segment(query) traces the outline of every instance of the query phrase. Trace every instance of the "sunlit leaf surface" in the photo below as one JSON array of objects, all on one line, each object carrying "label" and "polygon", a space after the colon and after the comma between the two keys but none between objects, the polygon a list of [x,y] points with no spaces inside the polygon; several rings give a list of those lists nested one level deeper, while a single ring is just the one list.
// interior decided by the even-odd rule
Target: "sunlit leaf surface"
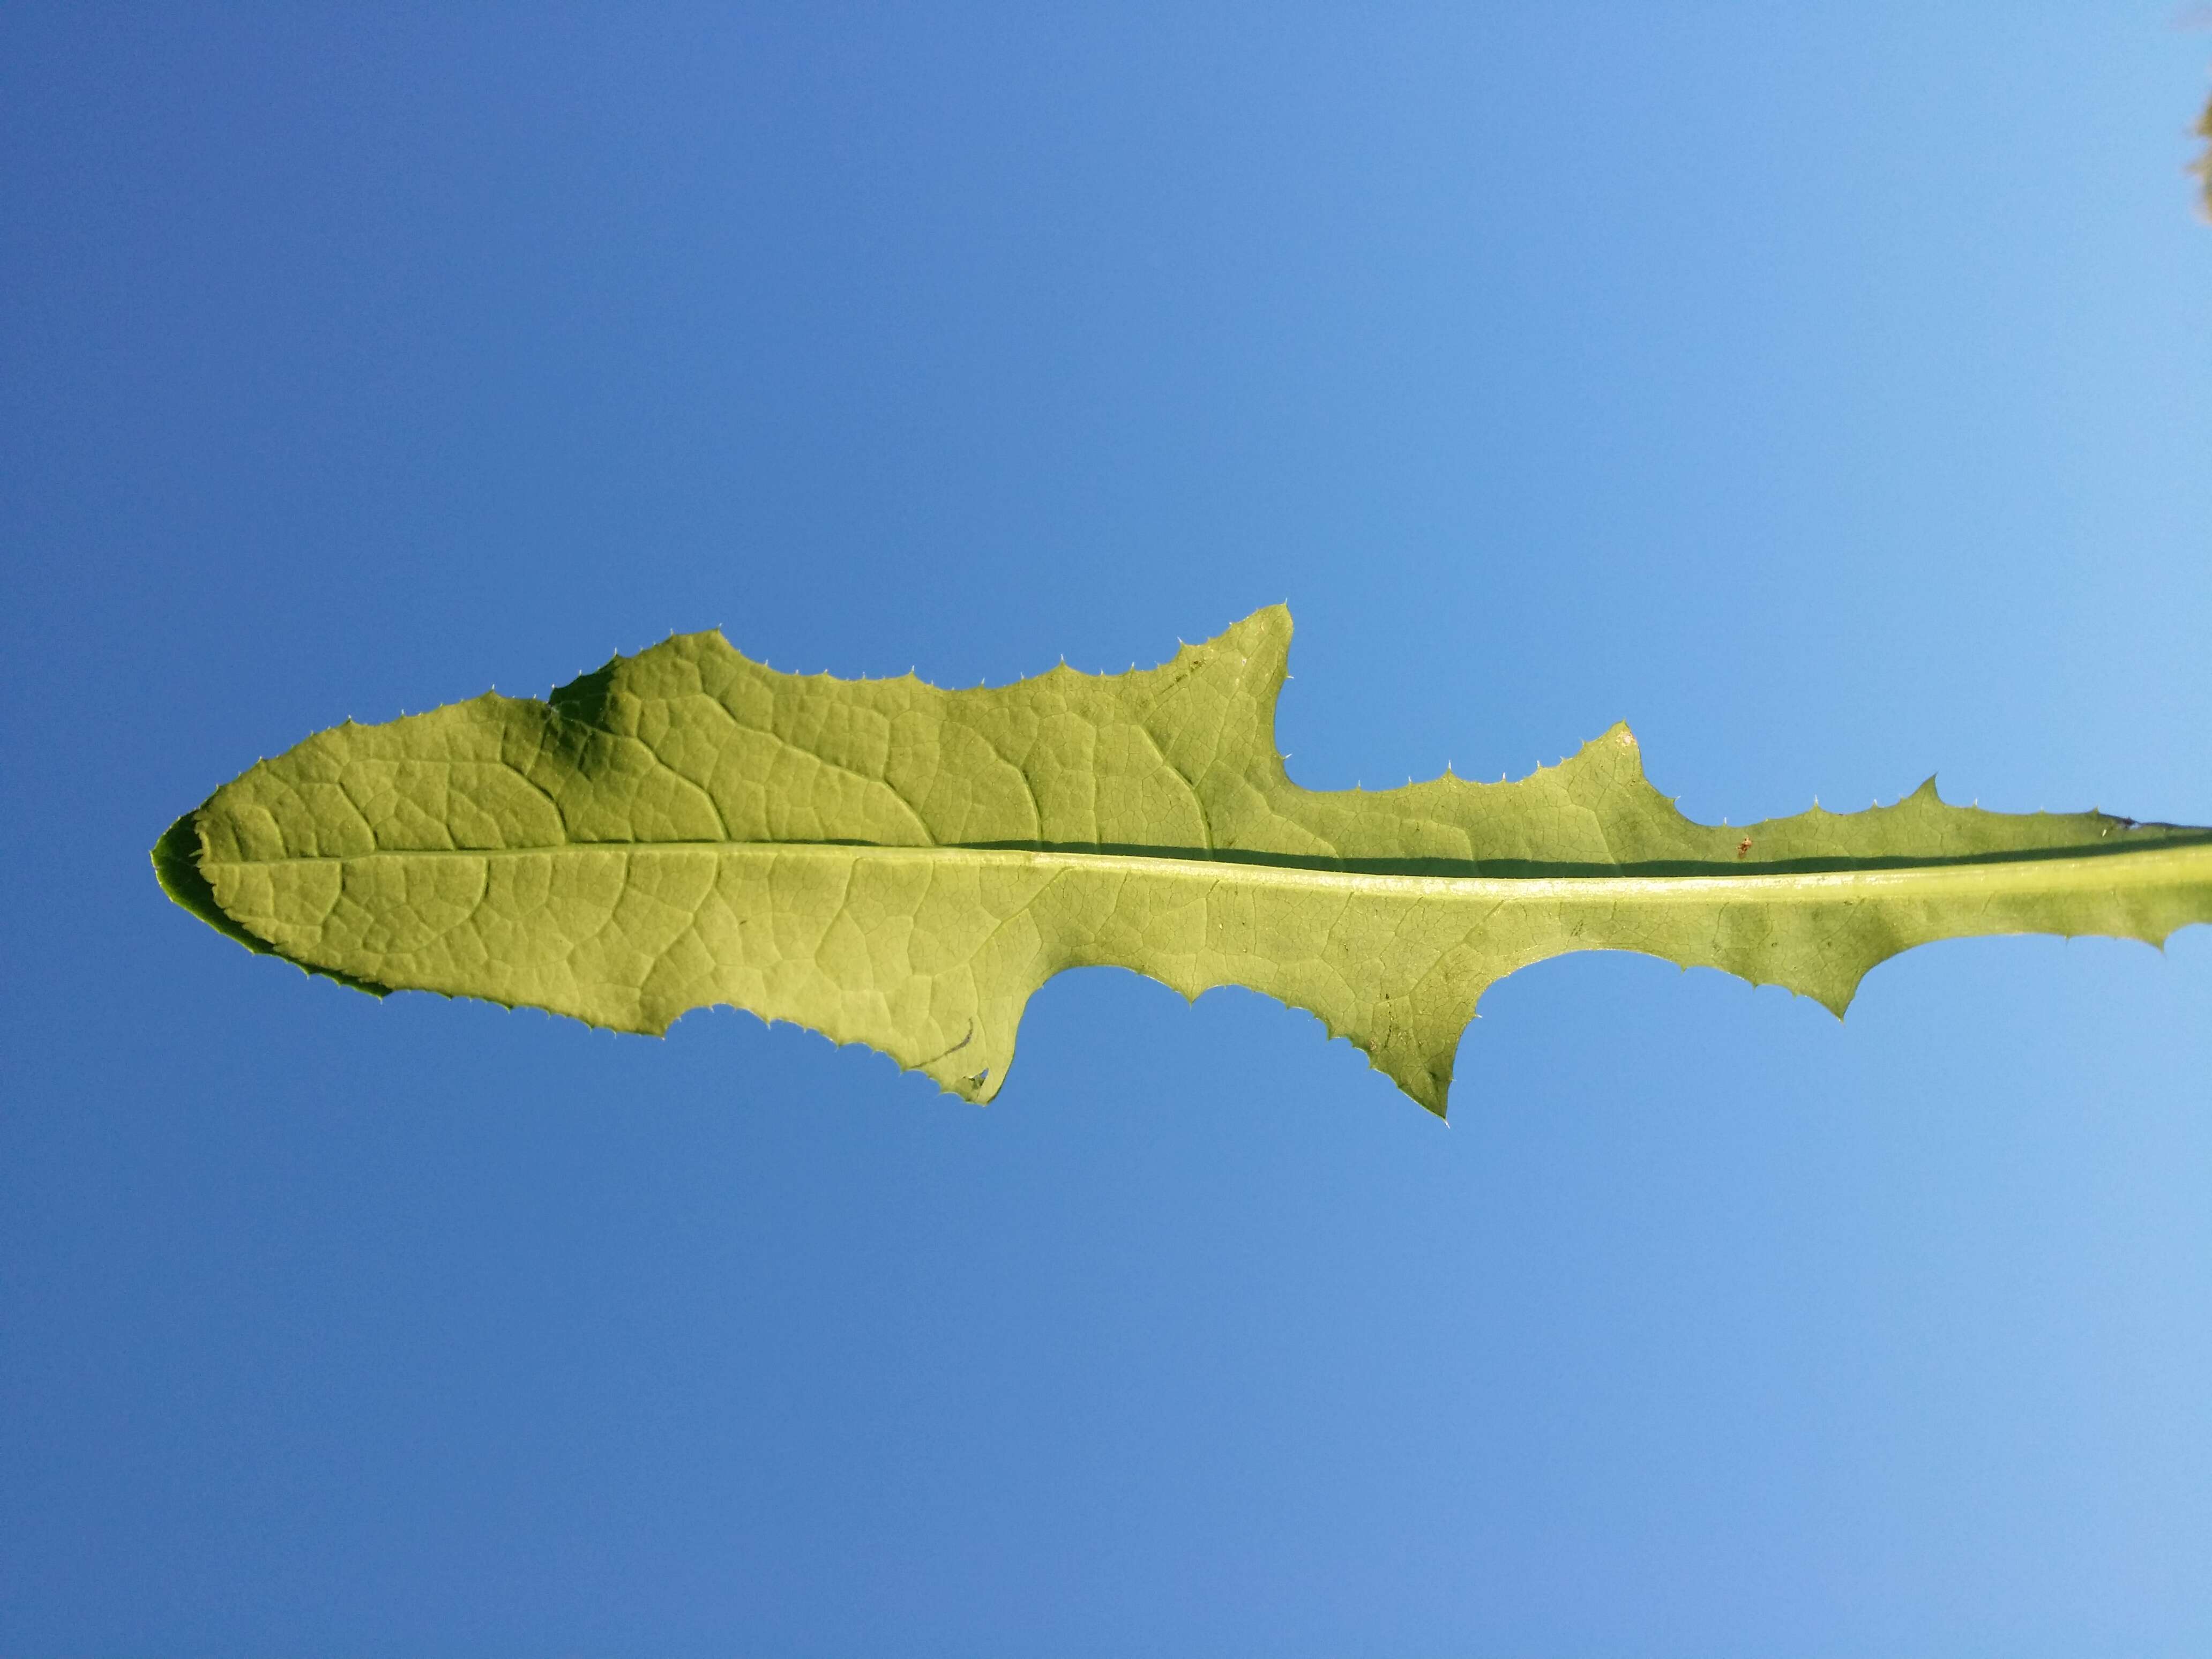
[{"label": "sunlit leaf surface", "polygon": [[2212,920],[2212,833],[2098,815],[2002,815],[1942,804],[1931,781],[1893,806],[1723,828],[1692,823],[1645,780],[1636,741],[1623,726],[1518,782],[1477,783],[1449,775],[1389,791],[1309,792],[1289,781],[1273,737],[1291,624],[1278,606],[1150,671],[1095,677],[1064,667],[1006,687],[944,691],[912,678],[863,682],[782,674],[744,658],[717,633],[677,636],[534,701],[487,696],[377,726],[337,726],[245,773],[174,825],[154,851],[161,882],[175,899],[240,942],[372,992],[415,988],[550,1010],[619,1030],[660,1033],[688,1010],[726,1003],[878,1049],[969,1099],[989,1100],[1003,1082],[1027,998],[1061,969],[1110,963],[1152,975],[1187,994],[1241,984],[1316,1013],[1425,1107],[1443,1112],[1458,1041],[1486,987],[1518,968],[1569,951],[1629,950],[1790,988],[1840,1013],[1869,968],[1911,945],[1964,935],[2031,932],[2162,939],[2181,924]]}]

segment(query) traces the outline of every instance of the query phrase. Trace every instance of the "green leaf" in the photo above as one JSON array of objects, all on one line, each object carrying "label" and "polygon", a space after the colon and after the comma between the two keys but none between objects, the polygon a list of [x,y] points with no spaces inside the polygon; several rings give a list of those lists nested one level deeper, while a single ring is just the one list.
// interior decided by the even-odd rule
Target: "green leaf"
[{"label": "green leaf", "polygon": [[1308,792],[1288,781],[1273,738],[1291,625],[1275,606],[1153,670],[1101,678],[1061,668],[1009,687],[948,692],[914,678],[854,682],[780,673],[742,657],[716,632],[678,636],[533,701],[486,696],[377,726],[339,726],[250,769],[173,827],[154,849],[158,878],[176,901],[236,940],[371,992],[415,988],[546,1009],[621,1030],[659,1033],[689,1009],[726,1003],[874,1048],[974,1101],[998,1092],[1030,994],[1063,968],[1116,964],[1182,991],[1242,984],[1316,1014],[1425,1107],[1443,1112],[1457,1042],[1485,988],[1516,969],[1568,951],[1626,949],[1790,988],[1841,1013],[1869,968],[1916,943],[1998,932],[2114,934],[2158,942],[2183,923],[2212,920],[2212,832],[2088,815],[2002,815],[1942,804],[1931,780],[1897,805],[1843,816],[1820,811],[1738,829],[1692,823],[1647,782],[1630,732],[1617,726],[1568,760],[1510,784],[1443,778],[1387,791]]}]

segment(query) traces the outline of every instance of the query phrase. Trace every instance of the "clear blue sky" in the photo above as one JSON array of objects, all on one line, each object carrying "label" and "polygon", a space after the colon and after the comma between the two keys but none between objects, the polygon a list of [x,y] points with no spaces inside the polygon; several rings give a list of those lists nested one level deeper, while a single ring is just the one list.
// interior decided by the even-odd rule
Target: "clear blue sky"
[{"label": "clear blue sky", "polygon": [[674,630],[711,626],[779,667],[998,683],[1054,664],[1118,670],[1286,599],[1299,624],[1280,731],[1304,783],[1525,772],[1626,718],[1659,785],[1716,821],[1893,799],[1937,771],[1948,798],[2212,823],[2212,240],[2183,173],[2212,51],[2172,4],[2039,6],[9,7],[0,21],[0,645],[10,666],[0,884],[0,1649],[9,1654],[2198,1655],[2212,1651],[2212,928],[2141,944],[1996,939],[1924,949],[1875,970],[1845,1024],[1783,993],[1625,956],[1554,961],[1501,985],[1463,1043],[1449,1128],[1280,1006],[1090,971],[1041,994],[999,1103],[967,1108],[875,1056],[729,1012],[690,1017],[662,1043],[417,995],[379,1003],[238,950],[161,899],[145,849],[215,785],[322,726],[551,684]]}]

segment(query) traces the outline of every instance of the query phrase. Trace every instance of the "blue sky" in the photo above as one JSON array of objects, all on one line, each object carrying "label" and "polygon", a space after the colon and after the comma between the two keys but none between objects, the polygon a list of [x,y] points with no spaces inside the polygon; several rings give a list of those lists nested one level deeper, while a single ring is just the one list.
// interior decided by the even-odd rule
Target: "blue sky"
[{"label": "blue sky", "polygon": [[161,900],[145,848],[217,783],[323,726],[550,684],[677,630],[711,626],[780,668],[999,683],[1054,664],[1118,670],[1287,599],[1299,626],[1279,733],[1304,784],[1525,773],[1626,718],[1655,781],[1707,820],[1891,800],[1935,771],[1948,799],[2212,823],[2212,239],[2184,173],[2212,46],[2159,4],[2075,6],[263,8],[11,7],[0,24],[0,545],[11,680],[0,1018],[0,1645],[11,1653],[2202,1654],[2212,1626],[2212,928],[2170,943],[1993,939],[1925,948],[1876,969],[1843,1024],[1805,1000],[1628,956],[1560,959],[1498,986],[1462,1045],[1449,1128],[1279,1005],[1088,971],[1036,997],[1005,1092],[978,1111],[873,1055],[727,1011],[687,1018],[660,1043],[426,996],[377,1002],[242,952]]}]

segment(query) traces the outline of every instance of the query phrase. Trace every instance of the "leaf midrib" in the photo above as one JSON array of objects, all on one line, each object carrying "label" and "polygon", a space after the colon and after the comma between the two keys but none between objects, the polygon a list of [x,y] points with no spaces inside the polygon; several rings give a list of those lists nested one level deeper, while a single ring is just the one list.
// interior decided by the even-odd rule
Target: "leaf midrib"
[{"label": "leaf midrib", "polygon": [[287,865],[433,860],[489,860],[582,854],[647,857],[667,854],[953,862],[1012,869],[1088,872],[1161,880],[1231,882],[1240,886],[1440,899],[1638,898],[1678,902],[1786,896],[1814,902],[1857,902],[1867,897],[1954,893],[2030,894],[2162,886],[2212,878],[2212,837],[2150,847],[2118,847],[2095,852],[1917,860],[1817,870],[1709,868],[1715,873],[1656,873],[1627,867],[1603,875],[1449,876],[1261,863],[1222,859],[972,847],[903,847],[847,842],[687,841],[570,842],[526,848],[469,849],[386,849],[358,854],[305,854],[275,860],[201,860],[202,869],[281,868]]}]

